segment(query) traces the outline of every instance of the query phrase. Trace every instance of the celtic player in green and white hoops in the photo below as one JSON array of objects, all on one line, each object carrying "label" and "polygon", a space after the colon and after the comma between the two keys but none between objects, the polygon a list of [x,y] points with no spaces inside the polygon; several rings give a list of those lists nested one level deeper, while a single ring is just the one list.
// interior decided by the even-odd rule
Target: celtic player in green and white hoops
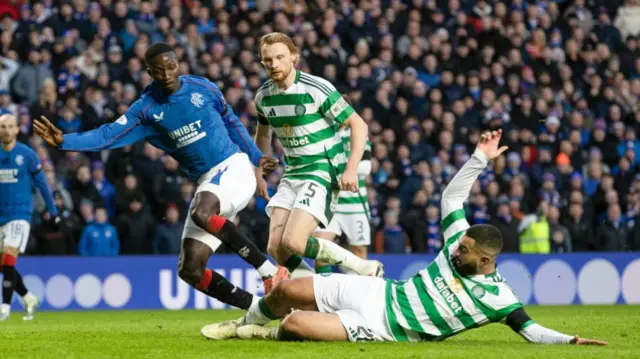
[{"label": "celtic player in green and white hoops", "polygon": [[[329,224],[326,228],[317,228],[313,235],[318,238],[323,238],[335,242],[336,238],[342,234],[346,236],[350,251],[360,258],[367,259],[367,249],[371,242],[371,234],[369,208],[366,185],[366,179],[371,171],[371,142],[367,140],[364,153],[361,161],[358,167],[358,192],[344,191],[340,191],[334,213],[335,213]],[[343,129],[341,133],[344,148],[349,156],[350,129]],[[316,273],[327,273],[332,271],[332,267],[320,261],[315,261]]]},{"label": "celtic player in green and white hoops", "polygon": [[[270,218],[269,253],[278,263],[287,267],[292,273],[292,278],[313,275],[313,270],[306,265],[301,256],[345,267],[361,275],[382,276],[383,270],[381,262],[363,260],[333,242],[310,236],[318,226],[326,227],[330,222],[339,190],[357,192],[358,188],[357,169],[363,155],[367,134],[367,126],[362,119],[344,99],[331,83],[321,78],[298,71],[294,67],[300,56],[291,38],[281,32],[264,35],[260,43],[260,56],[270,78],[256,93],[255,101],[259,122],[256,134],[256,143],[261,151],[271,152],[271,131],[275,133],[284,149],[286,166],[276,194],[269,201],[266,211]],[[350,152],[347,158],[340,134],[342,128],[350,128]],[[258,182],[258,193],[267,196],[265,180]]]},{"label": "celtic player in green and white hoops", "polygon": [[[469,225],[465,218],[463,206],[476,179],[491,160],[499,156],[508,148],[498,146],[501,136],[501,130],[482,135],[474,155],[459,171],[442,194],[442,229],[447,242],[441,252],[431,264],[409,280],[401,281],[337,274],[281,281],[271,293],[251,307],[242,319],[207,326],[201,331],[205,336],[216,339],[236,337],[285,340],[362,341],[391,341],[396,342],[439,341],[468,330],[492,323],[504,323],[529,342],[553,344],[589,344],[606,345],[606,342],[566,335],[539,325],[529,317],[511,289],[496,269],[496,258],[502,248],[502,238],[498,229],[490,225]],[[269,321],[286,316],[293,308],[298,310],[287,316],[279,327],[265,327]]]}]

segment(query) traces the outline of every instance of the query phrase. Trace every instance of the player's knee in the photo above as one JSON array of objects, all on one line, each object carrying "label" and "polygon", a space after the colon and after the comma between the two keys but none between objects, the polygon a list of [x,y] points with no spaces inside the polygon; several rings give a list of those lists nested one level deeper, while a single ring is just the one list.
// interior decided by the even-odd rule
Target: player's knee
[{"label": "player's knee", "polygon": [[289,315],[282,321],[281,326],[281,330],[285,332],[286,334],[298,336],[301,334],[302,326],[303,326],[302,313],[294,312]]},{"label": "player's knee", "polygon": [[193,265],[186,264],[179,267],[178,272],[179,277],[186,282],[193,285],[199,283],[204,273],[203,269]]},{"label": "player's knee", "polygon": [[296,289],[295,280],[286,280],[278,283],[274,289],[272,293],[276,297],[278,301],[282,301],[288,298],[294,297]]},{"label": "player's knee", "polygon": [[208,209],[201,206],[193,206],[195,207],[190,209],[190,216],[193,222],[198,226],[202,228],[206,228],[209,219],[213,213]]},{"label": "player's knee", "polygon": [[207,192],[201,192],[196,194],[196,198],[194,198],[195,205],[191,207],[189,214],[193,222],[198,226],[202,228],[206,228],[209,220],[211,216],[219,214],[220,210],[220,203],[218,198],[215,194]]},{"label": "player's knee", "polygon": [[305,251],[306,241],[294,234],[290,232],[286,232],[283,236],[281,241],[281,245],[290,253],[299,255],[303,255]]}]

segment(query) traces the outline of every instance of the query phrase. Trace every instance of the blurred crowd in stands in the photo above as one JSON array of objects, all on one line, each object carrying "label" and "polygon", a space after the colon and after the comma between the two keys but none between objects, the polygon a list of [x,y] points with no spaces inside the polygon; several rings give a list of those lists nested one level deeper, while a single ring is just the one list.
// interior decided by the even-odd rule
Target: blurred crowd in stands
[{"label": "blurred crowd in stands", "polygon": [[[496,224],[504,235],[504,251],[530,253],[593,251],[640,251],[640,0],[220,0],[40,1],[0,0],[0,111],[18,115],[21,140],[36,149],[65,220],[59,230],[48,226],[42,198],[38,194],[29,253],[49,255],[69,254],[96,255],[178,253],[182,228],[194,190],[174,160],[146,142],[103,153],[58,152],[42,143],[32,132],[32,119],[46,116],[66,133],[90,130],[119,118],[150,81],[142,58],[149,45],[162,40],[176,47],[182,72],[206,77],[221,87],[230,105],[253,134],[256,123],[253,95],[266,78],[257,51],[261,35],[275,30],[291,34],[302,54],[299,69],[330,80],[368,123],[373,147],[373,170],[367,181],[374,241],[370,251],[380,253],[393,251],[437,253],[443,244],[440,226],[439,199],[444,187],[473,152],[481,132],[502,127],[509,151],[490,165],[473,188],[467,207],[469,222]],[[256,198],[236,220],[243,232],[265,249],[268,234],[264,200]],[[119,253],[93,253],[85,244],[91,239],[120,242]],[[282,170],[269,177],[270,191],[274,193]],[[283,158],[282,148],[274,139],[274,153]]]}]

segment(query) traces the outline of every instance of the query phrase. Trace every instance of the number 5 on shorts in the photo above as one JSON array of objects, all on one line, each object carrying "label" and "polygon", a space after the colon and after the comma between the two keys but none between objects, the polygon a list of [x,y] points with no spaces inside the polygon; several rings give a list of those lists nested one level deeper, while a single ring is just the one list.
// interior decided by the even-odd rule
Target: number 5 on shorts
[{"label": "number 5 on shorts", "polygon": [[314,197],[316,193],[316,189],[314,188],[318,185],[317,184],[313,182],[309,182],[307,189],[307,191],[304,195],[310,198]]}]

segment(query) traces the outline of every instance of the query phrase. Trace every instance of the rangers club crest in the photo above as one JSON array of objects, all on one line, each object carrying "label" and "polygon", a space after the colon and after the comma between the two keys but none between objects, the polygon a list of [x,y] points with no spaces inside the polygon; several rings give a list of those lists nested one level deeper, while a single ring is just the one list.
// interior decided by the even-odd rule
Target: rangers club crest
[{"label": "rangers club crest", "polygon": [[18,166],[22,166],[24,162],[24,157],[21,155],[17,155],[15,159],[15,161]]},{"label": "rangers club crest", "polygon": [[204,103],[202,95],[198,93],[192,93],[191,98],[191,103],[198,108],[200,108]]}]

